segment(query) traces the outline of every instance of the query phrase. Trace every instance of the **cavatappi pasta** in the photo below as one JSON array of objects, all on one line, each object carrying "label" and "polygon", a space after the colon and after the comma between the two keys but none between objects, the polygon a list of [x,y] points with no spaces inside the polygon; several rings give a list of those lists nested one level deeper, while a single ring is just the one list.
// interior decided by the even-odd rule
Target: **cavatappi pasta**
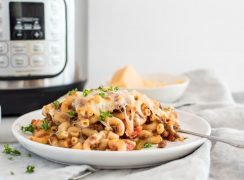
[{"label": "cavatappi pasta", "polygon": [[73,90],[57,100],[43,107],[42,112],[45,118],[32,120],[31,124],[27,127],[22,127],[22,130],[31,131],[30,140],[49,145],[61,147],[85,150],[99,150],[124,151],[137,150],[150,147],[156,144],[160,149],[166,146],[166,140],[170,141],[183,140],[177,133],[179,125],[178,115],[174,109],[169,107],[163,108],[159,102],[150,99],[145,95],[135,91],[120,90],[113,87],[100,87],[97,89],[85,90],[81,92]]}]

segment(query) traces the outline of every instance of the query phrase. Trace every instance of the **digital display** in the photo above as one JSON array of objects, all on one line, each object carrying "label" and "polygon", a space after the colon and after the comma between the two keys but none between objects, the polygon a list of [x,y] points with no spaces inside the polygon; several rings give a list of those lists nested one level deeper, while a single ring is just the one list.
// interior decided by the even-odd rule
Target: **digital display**
[{"label": "digital display", "polygon": [[45,38],[45,24],[44,19],[45,21],[44,14],[44,3],[20,2],[10,2],[9,6],[10,12],[10,24],[11,36],[11,40],[44,40]]}]

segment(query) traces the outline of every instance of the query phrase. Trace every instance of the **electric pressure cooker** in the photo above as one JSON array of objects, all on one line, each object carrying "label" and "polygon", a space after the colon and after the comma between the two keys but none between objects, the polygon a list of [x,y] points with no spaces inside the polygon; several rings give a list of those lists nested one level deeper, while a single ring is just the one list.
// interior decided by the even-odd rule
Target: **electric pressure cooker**
[{"label": "electric pressure cooker", "polygon": [[41,108],[45,104],[53,101],[66,93],[70,90],[75,88],[82,89],[87,79],[87,0],[0,0],[0,104],[2,107],[2,114],[6,116],[23,114],[32,110]]}]

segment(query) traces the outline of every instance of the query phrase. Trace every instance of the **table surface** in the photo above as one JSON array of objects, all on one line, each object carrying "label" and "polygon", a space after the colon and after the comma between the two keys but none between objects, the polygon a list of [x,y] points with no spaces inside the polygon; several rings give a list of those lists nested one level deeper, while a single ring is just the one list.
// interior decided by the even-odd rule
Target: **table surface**
[{"label": "table surface", "polygon": [[1,122],[0,127],[0,143],[5,143],[16,142],[16,140],[13,135],[11,131],[11,127],[13,123],[16,119],[18,117],[9,117],[5,118],[4,116],[0,122]]}]

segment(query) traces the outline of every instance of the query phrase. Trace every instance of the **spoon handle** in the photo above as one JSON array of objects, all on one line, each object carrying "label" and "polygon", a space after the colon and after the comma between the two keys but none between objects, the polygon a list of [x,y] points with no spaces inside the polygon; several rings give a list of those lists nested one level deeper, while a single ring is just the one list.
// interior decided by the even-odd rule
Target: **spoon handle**
[{"label": "spoon handle", "polygon": [[199,133],[193,132],[186,130],[180,129],[179,132],[189,134],[196,136],[201,137],[214,141],[218,141],[223,143],[228,144],[235,147],[240,148],[244,148],[244,141],[240,141],[228,139],[214,136],[201,134]]}]

